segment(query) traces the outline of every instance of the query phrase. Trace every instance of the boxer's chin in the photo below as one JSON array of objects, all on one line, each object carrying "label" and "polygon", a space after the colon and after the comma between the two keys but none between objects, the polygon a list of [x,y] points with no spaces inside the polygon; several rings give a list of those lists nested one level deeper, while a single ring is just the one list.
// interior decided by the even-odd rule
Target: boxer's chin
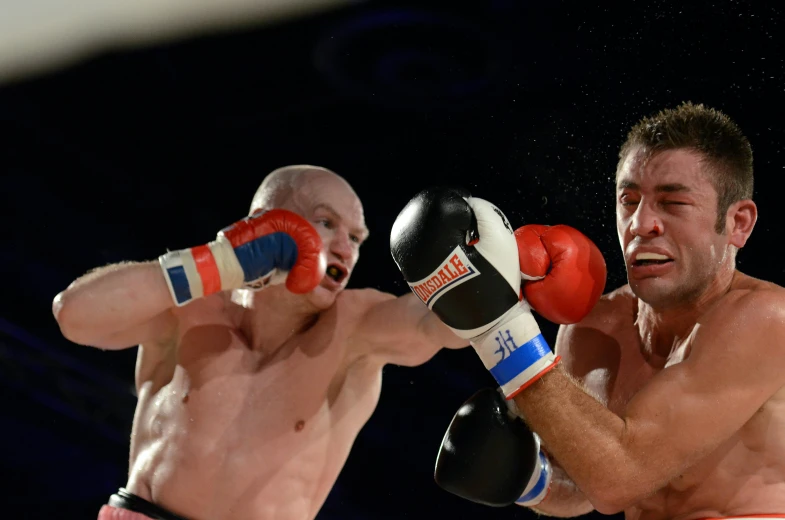
[{"label": "boxer's chin", "polygon": [[338,293],[319,284],[312,292],[308,293],[307,297],[310,303],[320,310],[325,310],[332,306]]}]

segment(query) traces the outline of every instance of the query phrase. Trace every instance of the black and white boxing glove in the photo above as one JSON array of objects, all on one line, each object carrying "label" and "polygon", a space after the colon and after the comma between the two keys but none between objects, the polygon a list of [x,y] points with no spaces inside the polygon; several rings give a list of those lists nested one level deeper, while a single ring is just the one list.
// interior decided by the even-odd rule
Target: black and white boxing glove
[{"label": "black and white boxing glove", "polygon": [[541,503],[547,496],[551,484],[552,470],[548,457],[541,449],[539,437],[528,428],[522,419],[515,414],[512,402],[505,400],[498,390],[488,388],[479,391],[465,402],[454,416],[443,439],[436,461],[434,478],[440,487],[467,500],[490,506],[503,507],[514,503],[522,506],[531,507]]},{"label": "black and white boxing glove", "polygon": [[401,211],[392,228],[390,242],[392,256],[412,291],[449,327],[458,335],[469,340],[484,364],[494,377],[507,398],[511,398],[554,366],[558,360],[542,336],[528,304],[522,297],[518,245],[509,221],[497,207],[458,188],[436,187],[419,192]]}]

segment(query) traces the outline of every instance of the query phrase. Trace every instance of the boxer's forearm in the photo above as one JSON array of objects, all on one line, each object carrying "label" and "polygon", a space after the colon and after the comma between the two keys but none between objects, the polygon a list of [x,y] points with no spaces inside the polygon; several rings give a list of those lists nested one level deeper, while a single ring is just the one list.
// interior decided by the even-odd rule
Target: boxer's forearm
[{"label": "boxer's forearm", "polygon": [[[470,345],[469,340],[460,337],[439,319],[437,315],[426,309],[420,327],[430,343],[448,348],[454,349],[466,347]],[[415,301],[414,295],[408,295],[405,297],[410,297]],[[417,299],[416,304],[421,305]]]},{"label": "boxer's forearm", "polygon": [[77,343],[98,346],[108,338],[114,335],[142,325],[173,308],[174,304],[158,261],[116,264],[96,269],[79,278],[56,296],[53,302],[53,312],[64,336]]},{"label": "boxer's forearm", "polygon": [[545,448],[561,465],[598,511],[605,514],[611,514],[621,511],[628,501],[649,490],[650,485],[640,479],[639,461],[633,457],[625,438],[625,421],[611,412],[602,404],[581,389],[568,375],[557,369],[548,373],[515,397],[516,405],[529,425],[541,438]]},{"label": "boxer's forearm", "polygon": [[538,513],[549,516],[568,518],[580,516],[588,513],[594,510],[593,506],[562,469],[552,460],[551,462],[553,474],[550,490],[545,500],[541,503],[531,509]]}]

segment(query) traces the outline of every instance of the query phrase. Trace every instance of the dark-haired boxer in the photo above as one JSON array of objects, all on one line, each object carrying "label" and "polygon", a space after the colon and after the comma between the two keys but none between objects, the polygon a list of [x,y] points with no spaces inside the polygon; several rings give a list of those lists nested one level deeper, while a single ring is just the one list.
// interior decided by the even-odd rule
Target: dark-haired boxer
[{"label": "dark-haired boxer", "polygon": [[[758,216],[753,194],[752,152],[749,142],[732,120],[713,108],[687,103],[642,119],[630,132],[621,150],[616,175],[616,225],[630,283],[605,295],[584,319],[560,328],[553,353],[539,345],[522,346],[531,363],[500,370],[504,360],[485,358],[481,338],[470,338],[489,369],[497,377],[506,401],[494,390],[479,391],[458,411],[444,438],[436,467],[436,479],[444,488],[471,501],[500,506],[517,503],[549,516],[574,517],[596,510],[608,514],[623,512],[629,520],[728,518],[782,518],[785,513],[785,291],[776,284],[746,275],[736,270],[736,253],[746,244]],[[501,316],[487,335],[501,330],[515,338],[533,334],[517,310]],[[488,295],[467,295],[444,317],[445,321],[487,300]],[[544,237],[523,250],[522,257],[552,250]],[[411,248],[429,250],[430,244],[410,239]]]}]

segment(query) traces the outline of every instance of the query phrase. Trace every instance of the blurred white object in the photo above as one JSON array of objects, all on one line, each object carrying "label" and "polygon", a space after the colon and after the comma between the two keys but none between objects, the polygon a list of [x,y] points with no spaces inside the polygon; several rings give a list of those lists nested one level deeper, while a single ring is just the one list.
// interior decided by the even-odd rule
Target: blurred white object
[{"label": "blurred white object", "polygon": [[104,51],[126,47],[155,44],[163,41],[190,37],[210,31],[226,30],[232,27],[266,24],[300,16],[312,15],[319,11],[355,2],[348,0],[126,0],[122,2],[115,0],[0,0],[0,82],[44,72],[49,69],[62,67]]}]

